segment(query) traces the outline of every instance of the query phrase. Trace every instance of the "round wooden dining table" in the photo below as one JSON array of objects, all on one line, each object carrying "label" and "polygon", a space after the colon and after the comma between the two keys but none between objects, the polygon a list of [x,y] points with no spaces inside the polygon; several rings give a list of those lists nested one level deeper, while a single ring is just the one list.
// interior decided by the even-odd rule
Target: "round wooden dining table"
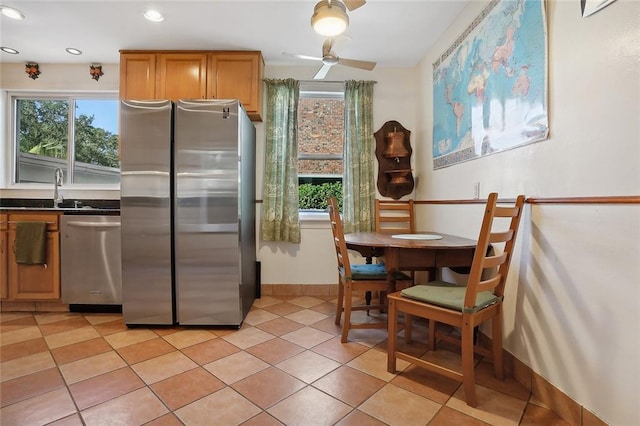
[{"label": "round wooden dining table", "polygon": [[410,234],[394,234],[378,232],[360,232],[345,234],[345,241],[348,249],[357,251],[367,258],[384,256],[384,262],[387,273],[388,292],[395,292],[395,271],[412,271],[446,267],[467,267],[471,265],[477,241],[465,238],[432,231],[423,231]]}]

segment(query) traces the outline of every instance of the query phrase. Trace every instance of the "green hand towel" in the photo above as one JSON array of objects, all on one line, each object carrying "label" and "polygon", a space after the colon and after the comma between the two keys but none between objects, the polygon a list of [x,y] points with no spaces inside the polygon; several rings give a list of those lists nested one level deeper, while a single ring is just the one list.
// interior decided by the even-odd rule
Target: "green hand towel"
[{"label": "green hand towel", "polygon": [[25,222],[17,222],[16,227],[15,254],[17,263],[26,264],[46,264],[46,222],[27,221]]}]

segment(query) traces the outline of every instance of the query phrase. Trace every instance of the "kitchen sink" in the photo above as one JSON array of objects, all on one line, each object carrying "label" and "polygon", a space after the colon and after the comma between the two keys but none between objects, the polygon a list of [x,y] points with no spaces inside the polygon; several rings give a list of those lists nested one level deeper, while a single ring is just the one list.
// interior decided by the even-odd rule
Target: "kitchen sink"
[{"label": "kitchen sink", "polygon": [[83,208],[93,208],[90,206],[84,206],[83,202],[78,200],[65,200],[56,207],[64,209],[72,208],[76,209]]}]

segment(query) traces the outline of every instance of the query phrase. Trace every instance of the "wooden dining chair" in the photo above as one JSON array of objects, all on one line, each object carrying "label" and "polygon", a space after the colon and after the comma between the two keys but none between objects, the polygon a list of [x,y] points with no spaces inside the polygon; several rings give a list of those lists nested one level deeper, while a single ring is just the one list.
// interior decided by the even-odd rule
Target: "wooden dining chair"
[{"label": "wooden dining chair", "polygon": [[[377,309],[384,309],[383,304],[373,305],[353,305],[353,299],[359,292],[376,291],[384,292],[387,288],[387,274],[384,264],[351,264],[344,236],[344,232],[337,201],[335,197],[330,197],[327,201],[333,237],[334,246],[337,258],[338,268],[338,295],[335,324],[340,325],[342,313],[344,312],[344,319],[342,327],[341,343],[346,343],[350,329],[382,329],[387,328],[386,322],[364,322],[354,323],[351,315],[353,311]],[[399,272],[395,274],[396,285],[399,289],[412,284],[411,278],[404,274]]]},{"label": "wooden dining chair", "polygon": [[[516,237],[524,203],[524,195],[518,196],[514,206],[498,206],[498,193],[491,193],[488,198],[468,281],[465,287],[441,281],[436,281],[407,288],[401,291],[388,295],[388,372],[396,372],[396,359],[404,360],[429,370],[463,382],[466,401],[469,406],[475,407],[477,403],[475,391],[474,362],[474,351],[493,360],[495,375],[502,380],[504,375],[503,368],[502,336],[503,318],[502,305],[507,275],[512,257]],[[428,350],[435,350],[436,337],[444,337],[436,334],[436,324],[441,323],[460,328],[461,336],[459,340],[462,358],[462,373],[401,351],[397,348],[398,316],[400,312],[404,313],[405,321],[405,338],[411,342],[411,316],[429,319]],[[491,331],[492,339],[491,351],[474,343],[474,328],[490,318],[492,325]],[[497,267],[499,272],[490,278],[482,279],[482,273],[484,269]],[[488,244],[502,246],[502,252],[498,254],[488,252]]]},{"label": "wooden dining chair", "polygon": [[385,200],[375,199],[375,215],[376,231],[381,232],[398,234],[403,233],[415,233],[414,205],[414,200],[399,201],[397,200]]}]

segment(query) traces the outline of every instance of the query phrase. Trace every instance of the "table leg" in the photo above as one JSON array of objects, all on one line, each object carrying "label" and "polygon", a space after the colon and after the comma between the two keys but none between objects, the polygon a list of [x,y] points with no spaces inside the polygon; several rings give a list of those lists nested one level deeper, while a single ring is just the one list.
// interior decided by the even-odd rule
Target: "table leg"
[{"label": "table leg", "polygon": [[[366,305],[371,305],[372,294],[371,291],[366,291],[365,294],[365,299]],[[372,264],[372,258],[371,256],[367,256],[366,259],[366,264]],[[369,310],[367,310],[367,315],[369,315]]]}]

